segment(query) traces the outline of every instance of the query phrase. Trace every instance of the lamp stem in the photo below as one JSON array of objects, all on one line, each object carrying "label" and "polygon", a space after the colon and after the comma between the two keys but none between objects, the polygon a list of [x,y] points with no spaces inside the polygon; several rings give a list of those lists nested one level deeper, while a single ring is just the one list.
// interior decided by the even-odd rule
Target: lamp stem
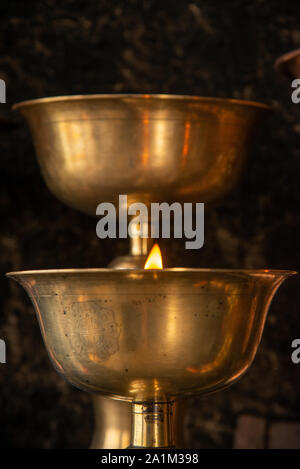
[{"label": "lamp stem", "polygon": [[174,448],[173,423],[173,402],[161,402],[151,401],[153,402],[132,403],[132,435],[130,448]]},{"label": "lamp stem", "polygon": [[[140,236],[130,238],[130,254],[133,256],[145,256],[148,254],[153,243],[153,241],[151,238],[151,223],[148,223],[148,219],[147,221],[142,222],[143,228],[141,228],[139,223],[137,223],[132,225],[132,231],[135,232],[135,231],[139,232],[142,230],[147,233],[148,231],[148,237],[144,237],[144,238]],[[130,222],[133,223],[133,221]]]}]

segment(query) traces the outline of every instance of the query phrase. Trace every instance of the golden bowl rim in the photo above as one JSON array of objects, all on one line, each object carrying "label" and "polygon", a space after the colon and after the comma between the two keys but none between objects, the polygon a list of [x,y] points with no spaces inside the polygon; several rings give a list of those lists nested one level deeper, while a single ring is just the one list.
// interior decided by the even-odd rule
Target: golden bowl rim
[{"label": "golden bowl rim", "polygon": [[224,103],[229,103],[247,107],[255,107],[269,111],[273,108],[267,104],[250,100],[244,100],[233,98],[215,97],[179,94],[162,94],[157,93],[152,94],[130,93],[119,94],[121,93],[111,94],[108,93],[104,94],[91,94],[69,95],[65,95],[32,99],[23,101],[16,103],[12,106],[12,110],[17,110],[22,107],[25,107],[37,104],[43,104],[59,102],[73,101],[103,99],[110,99],[114,100],[122,98],[143,99],[154,99],[177,100],[194,100],[204,102]]},{"label": "golden bowl rim", "polygon": [[278,70],[282,71],[283,67],[289,62],[298,56],[300,56],[300,48],[297,48],[285,53],[284,54],[277,58],[274,64],[275,69]]},{"label": "golden bowl rim", "polygon": [[147,272],[152,273],[162,273],[164,276],[164,272],[169,273],[211,273],[238,274],[249,274],[247,275],[258,274],[263,276],[274,275],[295,275],[299,273],[293,270],[277,269],[243,269],[201,268],[196,268],[177,267],[173,268],[153,269],[125,269],[103,268],[77,268],[55,269],[49,269],[29,270],[9,272],[5,274],[8,277],[20,275],[54,275],[61,274],[63,275],[97,273],[112,273],[117,276],[119,276],[128,273],[142,273],[147,275]]}]

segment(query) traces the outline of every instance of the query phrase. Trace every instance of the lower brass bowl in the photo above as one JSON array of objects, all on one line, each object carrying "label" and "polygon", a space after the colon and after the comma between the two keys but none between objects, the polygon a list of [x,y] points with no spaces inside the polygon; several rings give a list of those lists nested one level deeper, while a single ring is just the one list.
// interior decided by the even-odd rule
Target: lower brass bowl
[{"label": "lower brass bowl", "polygon": [[28,293],[34,305],[48,353],[57,371],[78,388],[125,400],[170,399],[209,392],[227,387],[241,376],[251,364],[260,341],[267,312],[272,298],[281,283],[292,271],[181,269],[146,270],[80,269],[76,270],[53,270],[18,272],[6,274],[21,283]]}]

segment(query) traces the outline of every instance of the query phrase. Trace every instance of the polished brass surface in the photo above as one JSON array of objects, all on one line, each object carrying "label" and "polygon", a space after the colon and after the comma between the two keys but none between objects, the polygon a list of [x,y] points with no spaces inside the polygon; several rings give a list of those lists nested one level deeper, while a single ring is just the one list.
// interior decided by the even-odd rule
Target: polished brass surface
[{"label": "polished brass surface", "polygon": [[131,447],[134,448],[149,447],[172,448],[174,443],[173,430],[173,402],[157,402],[138,403],[133,403],[132,406],[133,422]]},{"label": "polished brass surface", "polygon": [[[130,446],[132,425],[134,425],[133,433],[135,434],[133,441],[136,442],[137,436],[137,425],[139,421],[132,417],[132,406],[129,402],[112,399],[96,394],[92,394],[94,410],[94,429],[92,441],[90,447],[92,449],[123,449]],[[172,437],[173,443],[178,448],[186,448],[184,429],[184,417],[186,400],[178,400],[172,404]],[[144,439],[146,429],[141,434],[140,438]]]},{"label": "polished brass surface", "polygon": [[[94,420],[94,430],[91,447],[96,449],[105,448],[121,449],[126,448],[130,445],[132,419],[131,404],[127,402],[109,399],[99,395],[93,394]],[[145,263],[147,250],[150,243],[149,239],[138,238],[134,239],[130,238],[130,253],[126,256],[121,256],[114,259],[109,265],[110,268],[121,269],[142,269]],[[178,443],[179,447],[184,447],[184,442],[183,435],[180,434]],[[179,424],[178,429],[183,428]]]},{"label": "polished brass surface", "polygon": [[231,99],[168,95],[87,95],[46,98],[18,103],[14,107],[28,120],[42,173],[49,188],[58,198],[73,207],[94,215],[98,204],[103,201],[112,202],[118,207],[118,194],[128,194],[128,202],[195,201],[205,202],[219,198],[233,187],[241,174],[253,135],[268,107],[259,103]]},{"label": "polished brass surface", "polygon": [[130,404],[126,402],[114,400],[95,394],[93,395],[94,417],[94,429],[93,438],[90,447],[92,449],[121,449],[126,448],[130,445],[132,417],[131,408]]},{"label": "polished brass surface", "polygon": [[[262,334],[265,318],[272,298],[282,281],[294,271],[257,270],[168,269],[156,270],[78,269],[73,270],[31,271],[6,274],[22,284],[31,298],[35,308],[47,350],[56,369],[74,385],[84,390],[139,404],[147,404],[173,401],[180,397],[207,393],[225,388],[238,379],[248,368],[254,357]],[[166,426],[169,422],[169,413],[153,444],[156,448],[164,446],[166,441]],[[153,435],[151,428],[144,427],[143,434]],[[173,446],[172,435],[167,437],[169,445]],[[153,422],[145,420],[144,425],[153,426]],[[131,445],[136,441],[134,430]]]},{"label": "polished brass surface", "polygon": [[300,49],[299,49],[292,51],[283,55],[283,56],[279,57],[275,63],[275,68],[282,73],[291,78],[300,78]]}]

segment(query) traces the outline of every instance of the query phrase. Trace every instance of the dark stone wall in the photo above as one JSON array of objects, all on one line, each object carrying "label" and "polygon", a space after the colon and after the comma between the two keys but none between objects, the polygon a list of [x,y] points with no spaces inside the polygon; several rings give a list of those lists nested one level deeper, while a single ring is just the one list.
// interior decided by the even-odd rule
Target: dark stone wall
[{"label": "dark stone wall", "polygon": [[[160,242],[169,266],[244,268],[300,268],[300,191],[300,105],[291,104],[290,82],[274,73],[273,64],[278,55],[300,46],[300,3],[269,0],[207,2],[199,0],[97,1],[48,0],[37,2],[11,0],[0,5],[0,75],[7,83],[7,104],[0,104],[0,115],[12,117],[10,106],[20,100],[53,95],[86,93],[163,92],[260,100],[273,106],[274,111],[255,144],[240,186],[217,205],[206,208],[205,246],[197,252],[185,251],[182,241]],[[92,430],[92,414],[89,396],[73,388],[57,375],[48,359],[30,301],[22,289],[3,275],[6,271],[26,269],[76,267],[104,267],[113,258],[128,251],[127,241],[99,241],[95,235],[95,220],[65,206],[49,193],[40,175],[30,137],[22,121],[17,128],[1,132],[0,149],[1,153],[0,194],[1,221],[0,238],[1,265],[0,288],[0,336],[8,343],[7,364],[0,366],[0,446],[12,448],[75,448],[88,446]],[[232,447],[238,415],[247,413],[273,420],[300,420],[300,367],[291,363],[291,340],[300,337],[300,282],[296,276],[281,288],[272,305],[259,351],[252,367],[239,383],[221,393],[190,401],[185,426],[189,446],[215,448]]]}]

